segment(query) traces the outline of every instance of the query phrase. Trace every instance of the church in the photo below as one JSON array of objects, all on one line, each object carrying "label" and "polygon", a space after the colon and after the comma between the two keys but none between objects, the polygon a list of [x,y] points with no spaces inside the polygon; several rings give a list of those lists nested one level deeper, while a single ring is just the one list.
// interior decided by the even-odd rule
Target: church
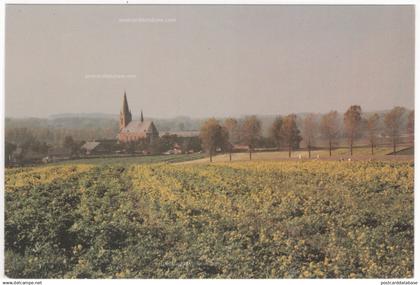
[{"label": "church", "polygon": [[150,143],[159,138],[159,134],[157,129],[152,121],[148,120],[144,120],[143,115],[143,110],[141,113],[140,120],[136,121],[135,119],[133,122],[131,111],[129,108],[126,93],[124,92],[122,107],[120,114],[119,128],[118,141],[123,143],[144,140]]}]

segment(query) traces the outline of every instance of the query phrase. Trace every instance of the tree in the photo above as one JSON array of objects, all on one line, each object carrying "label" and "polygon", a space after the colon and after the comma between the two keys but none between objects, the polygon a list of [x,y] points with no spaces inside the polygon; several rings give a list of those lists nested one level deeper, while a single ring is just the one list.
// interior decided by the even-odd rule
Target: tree
[{"label": "tree", "polygon": [[414,139],[415,127],[414,125],[415,121],[415,117],[414,110],[413,110],[409,113],[408,117],[407,128],[408,135],[409,133],[410,143],[414,144]]},{"label": "tree", "polygon": [[320,125],[320,130],[323,137],[328,140],[329,150],[329,154],[331,157],[332,153],[332,146],[336,144],[339,133],[339,127],[338,112],[336,111],[330,111],[330,112],[326,114],[321,118]]},{"label": "tree", "polygon": [[284,140],[282,127],[283,125],[283,120],[281,116],[277,116],[272,125],[270,130],[270,134],[272,138],[275,142],[278,149],[280,150]]},{"label": "tree", "polygon": [[209,152],[210,162],[212,162],[212,157],[213,155],[219,147],[223,149],[226,144],[226,140],[228,139],[227,135],[227,131],[225,131],[216,119],[212,118],[205,121],[200,130],[200,138],[202,142],[203,148]]},{"label": "tree", "polygon": [[36,139],[36,138],[33,133],[33,131],[25,127],[26,128],[15,128],[11,129],[9,128],[6,132],[5,136],[8,141],[12,142],[17,145],[24,149],[29,149],[30,147]]},{"label": "tree", "polygon": [[37,140],[34,140],[29,147],[32,151],[43,154],[47,154],[48,152],[49,147],[46,142],[41,142]]},{"label": "tree", "polygon": [[395,156],[396,153],[396,147],[399,142],[400,137],[400,133],[402,126],[402,120],[406,109],[402,107],[395,107],[385,115],[385,117],[384,121],[387,128],[386,129],[387,134],[391,137],[393,148],[393,152]]},{"label": "tree", "polygon": [[179,138],[181,145],[182,150],[184,153],[188,153],[191,151],[196,152],[201,150],[201,142],[199,138],[197,137],[186,137],[182,138]]},{"label": "tree", "polygon": [[161,153],[168,151],[174,146],[178,139],[178,136],[175,134],[165,134],[159,138],[158,143],[158,151]]},{"label": "tree", "polygon": [[185,126],[184,122],[180,122],[178,125],[178,129],[181,131],[184,131],[185,130]]},{"label": "tree", "polygon": [[227,118],[224,122],[224,128],[228,133],[228,143],[226,146],[226,147],[229,152],[229,158],[230,162],[232,160],[231,155],[234,143],[238,142],[239,138],[239,126],[237,120],[233,118]]},{"label": "tree", "polygon": [[123,148],[127,153],[131,154],[135,154],[136,152],[137,149],[138,151],[139,142],[134,140],[135,141],[128,141],[124,142],[124,144]]},{"label": "tree", "polygon": [[283,119],[282,130],[282,134],[285,142],[288,147],[289,154],[289,158],[291,157],[291,153],[292,149],[295,149],[299,148],[299,145],[302,139],[301,135],[300,137],[300,132],[297,126],[296,122],[297,118],[295,114],[290,114]]},{"label": "tree", "polygon": [[190,150],[194,151],[192,152],[197,152],[202,150],[201,141],[199,137],[191,137],[190,139],[189,137],[190,145]]},{"label": "tree", "polygon": [[159,154],[164,152],[168,150],[164,150],[166,146],[164,143],[164,139],[163,141],[160,137],[151,141],[148,146],[148,150],[151,154],[156,155],[154,154]]},{"label": "tree", "polygon": [[379,119],[380,121],[379,115],[375,113],[376,114],[371,115],[367,120],[366,128],[367,128],[368,139],[371,146],[371,153],[373,156],[374,152],[374,147],[376,146],[378,137],[379,127]]},{"label": "tree", "polygon": [[[229,133],[226,127],[222,126],[220,132],[220,147],[222,152],[229,152],[230,155],[232,150],[232,145],[229,140]],[[231,157],[230,158],[231,160]]]},{"label": "tree", "polygon": [[361,107],[357,105],[352,105],[346,112],[344,115],[344,123],[345,129],[349,144],[350,150],[350,155],[353,155],[353,148],[354,142],[358,135],[359,135],[362,118],[361,117]]},{"label": "tree", "polygon": [[11,154],[16,150],[17,146],[14,144],[7,141],[5,143],[5,161],[6,165],[9,163]]},{"label": "tree", "polygon": [[76,142],[73,138],[72,136],[65,136],[63,143],[63,147],[69,150],[70,152],[70,156],[73,156],[78,152],[81,145],[80,146],[80,142]]},{"label": "tree", "polygon": [[308,150],[308,155],[310,159],[311,155],[311,148],[314,146],[315,142],[315,136],[317,129],[317,125],[315,116],[313,114],[309,114],[304,118],[303,125],[303,139]]},{"label": "tree", "polygon": [[229,141],[233,144],[238,143],[240,139],[240,131],[239,124],[237,120],[233,118],[226,118],[223,124],[224,129],[225,127],[229,134]]},{"label": "tree", "polygon": [[75,143],[72,136],[65,136],[63,143],[63,147],[69,150],[71,154],[72,155],[73,155],[74,147]]},{"label": "tree", "polygon": [[243,143],[247,145],[249,150],[249,155],[250,161],[252,158],[252,152],[258,142],[258,141],[261,136],[261,123],[257,118],[256,116],[250,116],[246,118],[242,125],[241,130],[241,136]]}]

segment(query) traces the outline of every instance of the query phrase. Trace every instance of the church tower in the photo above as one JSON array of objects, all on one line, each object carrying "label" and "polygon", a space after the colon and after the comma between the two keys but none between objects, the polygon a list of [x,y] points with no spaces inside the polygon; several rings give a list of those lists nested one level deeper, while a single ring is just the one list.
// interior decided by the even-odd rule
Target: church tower
[{"label": "church tower", "polygon": [[124,92],[123,103],[122,108],[120,112],[120,122],[119,127],[120,125],[120,131],[125,127],[132,121],[132,117],[131,112],[129,109],[126,94],[125,90]]}]

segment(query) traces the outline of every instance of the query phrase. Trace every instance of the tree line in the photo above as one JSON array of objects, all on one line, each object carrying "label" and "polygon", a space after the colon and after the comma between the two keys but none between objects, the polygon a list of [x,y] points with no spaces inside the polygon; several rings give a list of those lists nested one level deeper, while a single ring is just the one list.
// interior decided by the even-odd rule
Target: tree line
[{"label": "tree line", "polygon": [[[200,130],[200,137],[203,147],[209,154],[211,162],[213,156],[217,151],[228,153],[230,158],[235,145],[243,145],[247,147],[250,161],[256,147],[273,146],[279,150],[286,148],[290,157],[293,150],[299,149],[301,145],[307,149],[309,158],[311,155],[311,151],[316,148],[318,140],[327,141],[329,153],[331,157],[333,148],[337,147],[340,138],[345,137],[349,150],[349,154],[352,155],[356,140],[363,137],[369,144],[372,156],[380,138],[386,136],[391,143],[394,154],[403,133],[409,134],[411,142],[414,138],[414,111],[410,111],[402,107],[395,107],[386,113],[382,117],[377,113],[370,114],[364,119],[361,106],[352,104],[345,112],[342,119],[337,111],[330,111],[317,119],[315,114],[307,114],[301,120],[294,114],[276,117],[269,130],[269,135],[264,137],[262,133],[261,122],[255,115],[246,117],[242,122],[232,118],[228,118],[221,122],[212,117],[203,123]],[[403,120],[406,113],[408,113],[407,119]]]},{"label": "tree line", "polygon": [[[311,151],[327,144],[330,153],[345,138],[349,148],[349,152],[352,156],[355,141],[363,138],[370,146],[373,154],[375,148],[385,136],[396,152],[396,147],[400,142],[401,134],[409,134],[412,142],[414,135],[414,112],[401,107],[396,107],[385,113],[367,113],[363,114],[360,106],[354,104],[343,114],[334,111],[321,115],[317,114],[277,116],[274,121],[254,116],[249,116],[243,119],[228,118],[221,121],[214,119],[203,120],[199,137],[186,138],[164,135],[152,144],[141,142],[119,145],[109,151],[121,150],[129,153],[133,153],[145,150],[152,154],[162,153],[170,149],[177,143],[183,152],[200,151],[203,147],[211,156],[220,151],[229,153],[230,160],[232,151],[238,151],[238,146],[248,149],[250,160],[254,151],[259,148],[270,149],[287,149],[290,157],[292,151],[302,147],[307,149],[310,157]],[[52,127],[44,126],[46,122],[34,120],[32,127],[26,124],[27,120],[6,120],[5,140],[5,153],[6,161],[11,153],[18,148],[22,150],[21,156],[31,153],[46,155],[51,148],[66,148],[72,155],[76,155],[80,150],[80,146],[86,141],[94,139],[114,139],[118,130],[118,123],[94,125],[86,123],[82,124],[79,129],[75,129],[76,122],[62,124],[73,128],[60,127],[59,121],[54,123]]]}]

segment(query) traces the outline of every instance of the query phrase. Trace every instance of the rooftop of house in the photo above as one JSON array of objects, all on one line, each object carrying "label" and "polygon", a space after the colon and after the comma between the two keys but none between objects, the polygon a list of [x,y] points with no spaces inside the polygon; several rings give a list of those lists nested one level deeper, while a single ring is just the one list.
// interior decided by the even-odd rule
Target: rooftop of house
[{"label": "rooftop of house", "polygon": [[194,130],[190,130],[192,131],[169,131],[162,133],[162,137],[164,135],[175,135],[179,137],[192,137],[199,136],[200,132],[201,131]]},{"label": "rooftop of house", "polygon": [[88,151],[94,150],[100,143],[101,142],[93,141],[89,141],[84,144],[83,144],[81,148],[84,149],[86,149]]}]

